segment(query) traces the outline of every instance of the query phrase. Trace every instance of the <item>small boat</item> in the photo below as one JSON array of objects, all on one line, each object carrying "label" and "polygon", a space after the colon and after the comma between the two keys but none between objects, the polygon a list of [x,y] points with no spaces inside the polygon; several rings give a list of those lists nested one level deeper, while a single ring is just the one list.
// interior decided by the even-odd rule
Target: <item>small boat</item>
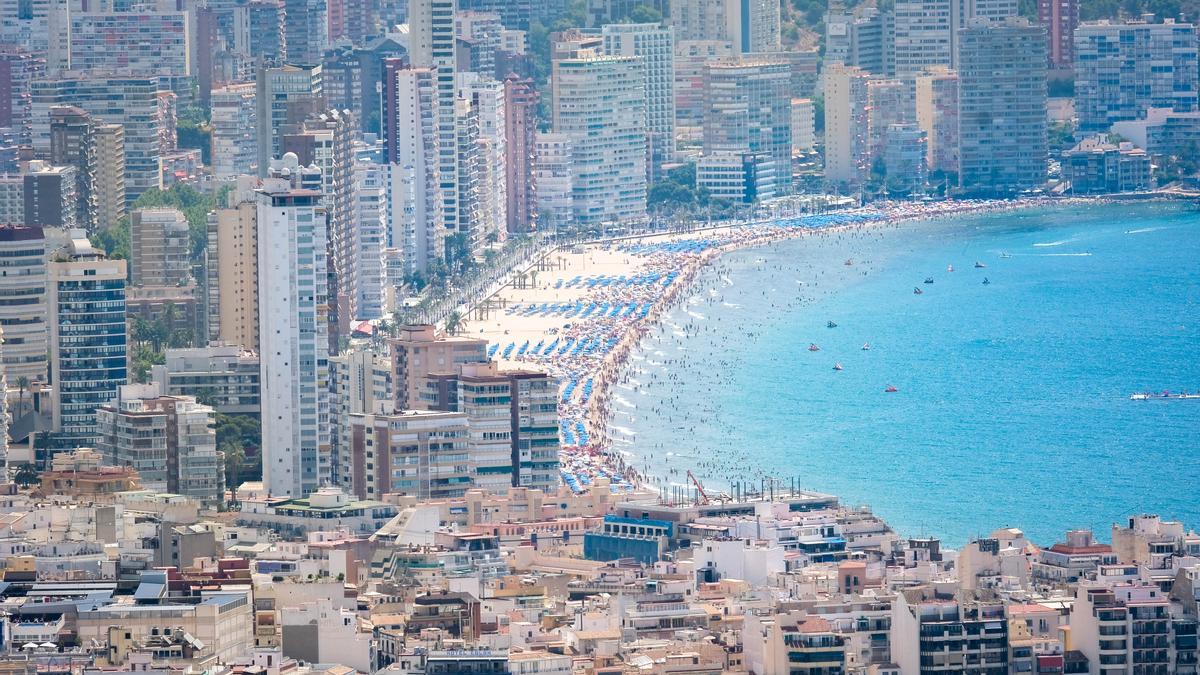
[{"label": "small boat", "polygon": [[821,350],[820,349],[815,343],[811,343],[808,348],[808,351],[812,352],[816,352]]},{"label": "small boat", "polygon": [[845,266],[852,266],[854,263],[853,259],[847,259],[844,263]]},{"label": "small boat", "polygon": [[984,285],[989,285],[990,283],[990,281],[985,277],[982,283]]},{"label": "small boat", "polygon": [[883,392],[888,393],[894,393],[898,391],[898,389],[892,385],[888,385]]},{"label": "small boat", "polygon": [[1000,258],[1004,259],[1008,259],[1012,257],[1011,256],[1008,252],[1001,252],[1000,254]]},{"label": "small boat", "polygon": [[947,266],[947,272],[954,272],[954,268],[952,264],[951,264]]},{"label": "small boat", "polygon": [[919,295],[923,294],[923,291],[918,287],[914,287],[913,293],[917,295]]},{"label": "small boat", "polygon": [[869,343],[864,343],[864,344],[861,349],[864,351],[869,351],[870,347]]},{"label": "small boat", "polygon": [[838,371],[842,371],[843,369],[842,365],[838,362],[833,366],[833,370]]},{"label": "small boat", "polygon": [[832,321],[828,321],[827,324],[827,328],[836,328],[838,324]]},{"label": "small boat", "polygon": [[981,262],[976,261],[973,266],[977,269],[981,269],[986,267],[986,265]]},{"label": "small boat", "polygon": [[932,277],[927,277],[924,281],[925,284],[930,284],[934,283],[934,278]]}]

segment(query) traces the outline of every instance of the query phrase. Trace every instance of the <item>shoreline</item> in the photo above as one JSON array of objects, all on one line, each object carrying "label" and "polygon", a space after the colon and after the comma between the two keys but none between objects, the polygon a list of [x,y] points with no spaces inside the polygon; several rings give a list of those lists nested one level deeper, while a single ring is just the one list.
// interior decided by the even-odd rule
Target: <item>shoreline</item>
[{"label": "shoreline", "polygon": [[[626,489],[656,490],[654,476],[638,472],[639,453],[614,450],[609,436],[614,388],[631,374],[632,354],[641,347],[647,334],[661,327],[664,315],[674,310],[693,289],[699,275],[727,252],[759,247],[785,240],[957,216],[986,214],[1074,204],[1102,204],[1109,200],[1082,197],[916,203],[894,202],[837,211],[750,222],[686,232],[652,234],[572,247],[570,252],[580,257],[566,274],[610,267],[624,275],[591,274],[578,285],[589,284],[588,289],[574,298],[575,304],[536,302],[547,299],[542,291],[555,290],[553,300],[562,300],[557,291],[575,286],[583,277],[582,273],[569,280],[558,278],[556,285],[534,283],[534,288],[502,288],[497,297],[509,291],[523,299],[533,295],[531,303],[518,302],[504,311],[512,320],[499,322],[490,337],[489,355],[523,366],[536,365],[559,377],[562,385],[559,407],[561,473],[565,483],[579,493],[588,487],[594,477],[609,478]],[[529,320],[533,329],[519,321],[531,312],[535,317],[562,309],[562,319],[576,319],[568,323]],[[501,342],[510,337],[510,330],[528,337],[518,350],[516,337],[500,354]],[[627,280],[651,274],[655,281],[632,288]],[[587,319],[595,306],[602,307],[594,322]],[[526,349],[540,333],[542,338],[527,356]],[[539,348],[553,337],[544,354],[538,355]],[[565,257],[555,250],[546,255],[561,260]],[[589,358],[599,344],[600,358]],[[595,278],[603,285],[595,289],[590,285]],[[661,278],[662,291],[654,294]],[[557,347],[564,336],[566,347]]]}]

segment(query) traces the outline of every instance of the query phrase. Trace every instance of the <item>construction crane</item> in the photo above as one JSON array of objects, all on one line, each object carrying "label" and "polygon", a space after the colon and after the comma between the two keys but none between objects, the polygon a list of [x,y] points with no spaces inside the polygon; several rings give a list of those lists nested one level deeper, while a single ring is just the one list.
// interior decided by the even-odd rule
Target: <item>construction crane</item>
[{"label": "construction crane", "polygon": [[709,500],[702,486],[698,480],[690,470],[687,470],[687,476],[695,486],[699,497],[699,505],[709,505]]}]

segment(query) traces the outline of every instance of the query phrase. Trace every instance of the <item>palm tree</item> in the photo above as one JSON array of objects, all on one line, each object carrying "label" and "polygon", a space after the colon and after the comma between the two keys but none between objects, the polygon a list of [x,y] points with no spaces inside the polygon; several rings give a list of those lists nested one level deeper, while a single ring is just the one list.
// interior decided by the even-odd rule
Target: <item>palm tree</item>
[{"label": "palm tree", "polygon": [[19,390],[18,413],[23,415],[24,409],[24,402],[25,394],[29,389],[30,382],[27,376],[21,376],[17,378],[17,383]]},{"label": "palm tree", "polygon": [[24,463],[17,468],[14,477],[14,481],[23,487],[27,487],[39,483],[39,472],[33,464],[29,463]]},{"label": "palm tree", "polygon": [[448,334],[455,335],[465,329],[466,322],[462,316],[456,309],[450,312],[445,321],[445,329]]},{"label": "palm tree", "polygon": [[243,464],[245,460],[245,452],[241,445],[231,440],[222,443],[222,451],[224,454],[226,466],[226,472],[229,477],[227,481],[232,493],[236,494],[236,490],[239,485],[239,475]]}]

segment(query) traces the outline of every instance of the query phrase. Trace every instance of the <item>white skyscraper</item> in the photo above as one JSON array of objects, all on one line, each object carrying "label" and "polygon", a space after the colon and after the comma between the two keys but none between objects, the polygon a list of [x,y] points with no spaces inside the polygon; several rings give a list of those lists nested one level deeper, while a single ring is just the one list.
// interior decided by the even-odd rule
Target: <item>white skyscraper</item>
[{"label": "white skyscraper", "polygon": [[383,283],[384,279],[383,256],[387,213],[385,181],[386,171],[383,165],[367,161],[358,161],[354,168],[355,195],[352,235],[352,249],[357,260],[353,276],[349,281],[348,292],[354,295],[354,305],[358,310],[354,320],[377,319],[383,317]]},{"label": "white skyscraper", "polygon": [[429,68],[413,68],[396,71],[394,84],[396,125],[394,151],[387,181],[389,212],[386,248],[399,252],[404,261],[404,275],[427,275],[431,264],[442,259],[446,231],[443,215],[443,183],[440,179],[438,121],[437,70]]},{"label": "white skyscraper", "polygon": [[264,484],[272,495],[302,497],[315,490],[331,477],[327,341],[328,324],[327,229],[325,212],[320,203],[319,176],[314,185],[300,177],[309,175],[299,167],[294,154],[272,162],[269,176],[258,191],[257,202],[261,404]]},{"label": "white skyscraper", "polygon": [[640,57],[601,55],[590,49],[581,49],[566,58],[553,61],[553,130],[564,135],[570,140],[572,153],[572,204],[575,220],[582,225],[636,220],[644,217],[646,210],[646,170],[645,71]]},{"label": "white skyscraper", "polygon": [[436,112],[437,136],[440,151],[438,155],[439,181],[442,194],[442,215],[444,226],[452,231],[459,225],[459,207],[457,178],[458,173],[455,106],[456,90],[456,33],[455,28],[456,0],[409,0],[409,55],[412,66],[416,68],[429,68],[433,70],[437,104]]},{"label": "white skyscraper", "polygon": [[214,89],[211,94],[212,155],[214,176],[221,180],[233,180],[239,175],[256,173],[258,157],[256,115],[256,86],[252,83],[242,83]]},{"label": "white skyscraper", "polygon": [[683,41],[706,40],[720,40],[729,42],[734,51],[738,53],[776,52],[780,50],[781,16],[779,2],[772,0],[675,0],[670,3],[670,22],[675,31],[675,39]]},{"label": "white skyscraper", "polygon": [[871,76],[860,68],[836,65],[826,69],[824,76],[826,150],[825,155],[825,180],[830,183],[858,184],[864,177],[868,168],[869,154],[868,131],[868,97],[867,84]]},{"label": "white skyscraper", "polygon": [[481,155],[480,172],[478,178],[481,188],[478,194],[478,222],[474,228],[485,241],[493,233],[501,239],[506,232],[506,216],[507,198],[503,169],[507,161],[507,150],[505,140],[506,118],[504,84],[493,78],[470,72],[459,73],[459,96],[470,102],[476,115],[478,127],[477,141]]},{"label": "white skyscraper", "polygon": [[1017,14],[1017,2],[1013,0],[898,0],[894,6],[894,40],[895,74],[897,78],[910,83],[920,72],[933,67],[956,67],[958,60],[958,35],[967,25],[975,20],[1000,21]]},{"label": "white skyscraper", "polygon": [[604,49],[606,54],[613,56],[632,56],[641,57],[645,70],[646,94],[646,126],[648,141],[647,169],[651,182],[658,179],[662,165],[672,160],[675,149],[674,133],[675,123],[675,99],[674,38],[673,29],[655,24],[610,24],[603,27]]}]

